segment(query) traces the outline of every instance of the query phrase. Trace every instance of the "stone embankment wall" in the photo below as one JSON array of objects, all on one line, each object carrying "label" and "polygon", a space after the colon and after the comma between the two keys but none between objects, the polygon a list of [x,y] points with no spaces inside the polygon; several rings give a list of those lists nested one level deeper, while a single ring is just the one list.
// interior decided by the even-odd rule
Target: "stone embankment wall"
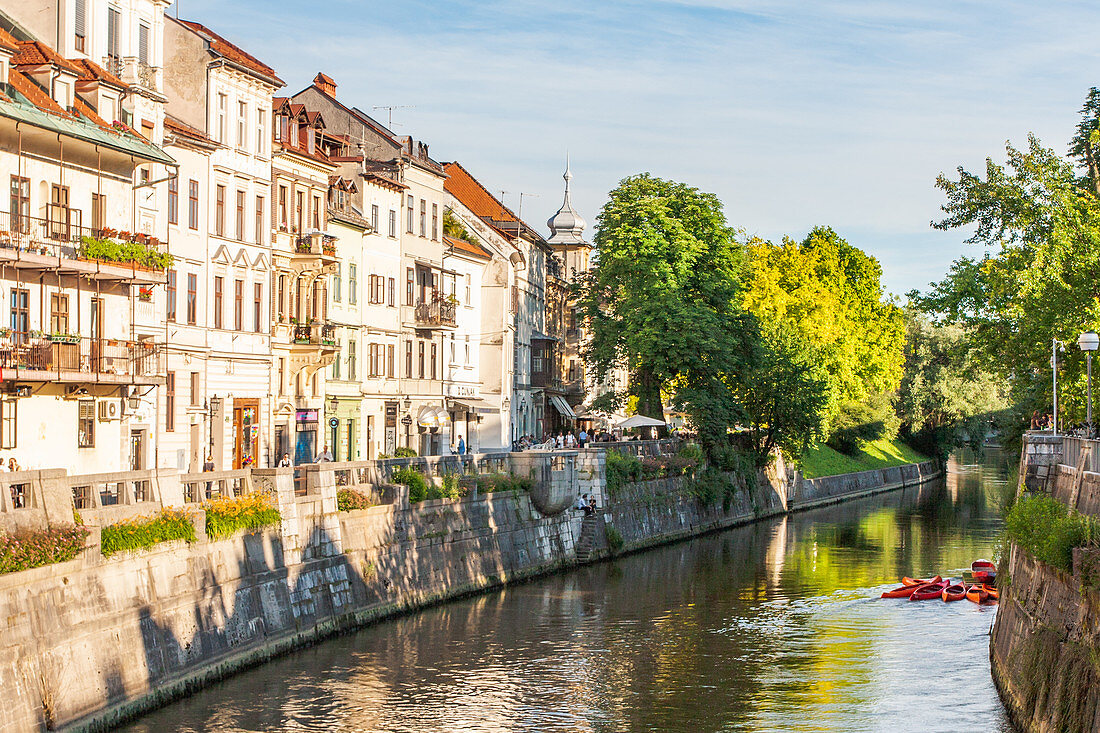
[{"label": "stone embankment wall", "polygon": [[[991,636],[990,657],[994,680],[1017,728],[1030,733],[1100,731],[1100,670],[1095,661],[1100,658],[1100,551],[1094,548],[1074,550],[1072,575],[1039,562],[1018,547],[1011,546],[1008,567],[1001,568],[1002,586],[998,612]],[[1063,438],[1040,433],[1025,435],[1020,465],[1020,489],[1049,494],[1085,515],[1100,516],[1100,474],[1094,472],[1094,457],[1100,458],[1100,442],[1075,438]]]},{"label": "stone embankment wall", "polygon": [[[378,618],[583,562],[781,513],[787,510],[789,485],[784,467],[745,483],[726,506],[702,506],[681,478],[661,479],[623,487],[612,501],[606,494],[603,450],[593,449],[539,459],[531,454],[511,467],[534,461],[532,472],[543,477],[530,494],[493,494],[458,500],[433,500],[410,505],[402,488],[390,486],[379,492],[393,502],[351,512],[336,511],[337,484],[362,471],[333,463],[309,468],[305,482],[290,469],[254,471],[249,483],[277,494],[282,526],[216,541],[201,537],[195,544],[174,543],[103,560],[95,547],[71,562],[0,576],[0,687],[0,731],[40,730],[49,727],[98,730],[246,666]],[[831,482],[815,500],[830,501],[884,490],[886,473],[879,484],[865,477],[849,483]],[[579,492],[597,496],[602,512],[589,519],[566,507]],[[801,482],[801,506],[808,506],[806,482]],[[927,467],[908,475],[929,477]],[[188,476],[181,493],[198,480]]]}]

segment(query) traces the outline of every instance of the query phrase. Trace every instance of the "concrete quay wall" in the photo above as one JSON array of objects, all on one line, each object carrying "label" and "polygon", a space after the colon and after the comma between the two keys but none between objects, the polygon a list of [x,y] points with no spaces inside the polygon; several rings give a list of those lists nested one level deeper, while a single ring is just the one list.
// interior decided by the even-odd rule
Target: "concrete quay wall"
[{"label": "concrete quay wall", "polygon": [[[578,451],[571,480],[560,475],[530,494],[505,492],[457,500],[432,500],[409,505],[406,494],[391,489],[392,503],[349,512],[337,511],[335,469],[322,466],[311,474],[307,496],[296,490],[291,469],[255,475],[256,488],[275,491],[283,518],[281,526],[219,540],[167,544],[103,560],[95,547],[71,562],[0,576],[0,612],[5,632],[0,638],[0,731],[101,730],[241,669],[334,634],[358,628],[374,620],[548,572],[788,511],[789,484],[786,469],[763,471],[753,483],[731,476],[740,486],[726,506],[702,506],[683,478],[660,479],[624,487],[612,501],[605,494],[603,450]],[[566,488],[599,496],[602,508],[585,538],[582,513],[563,507],[560,495]],[[887,489],[885,473],[878,484],[867,478],[828,489],[828,502],[857,496]]]}]

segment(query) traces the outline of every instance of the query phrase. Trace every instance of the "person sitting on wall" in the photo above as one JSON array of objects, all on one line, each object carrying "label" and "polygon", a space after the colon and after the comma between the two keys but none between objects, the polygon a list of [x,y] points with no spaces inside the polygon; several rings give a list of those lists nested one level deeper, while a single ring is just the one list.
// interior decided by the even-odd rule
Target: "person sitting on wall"
[{"label": "person sitting on wall", "polygon": [[322,451],[315,459],[315,463],[328,462],[333,462],[333,456],[329,449],[329,445],[325,444]]},{"label": "person sitting on wall", "polygon": [[589,503],[584,506],[584,512],[585,516],[593,516],[596,511],[596,500],[593,496],[589,501]]},{"label": "person sitting on wall", "polygon": [[573,508],[578,511],[585,511],[587,506],[588,494],[584,494],[579,496]]}]

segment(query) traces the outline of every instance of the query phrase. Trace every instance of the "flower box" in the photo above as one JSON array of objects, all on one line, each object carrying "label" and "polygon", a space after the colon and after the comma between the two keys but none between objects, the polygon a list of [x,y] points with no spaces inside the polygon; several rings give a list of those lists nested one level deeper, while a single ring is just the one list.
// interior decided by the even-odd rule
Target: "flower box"
[{"label": "flower box", "polygon": [[80,337],[79,335],[69,334],[49,334],[47,337],[50,342],[57,343],[74,344],[79,343]]}]

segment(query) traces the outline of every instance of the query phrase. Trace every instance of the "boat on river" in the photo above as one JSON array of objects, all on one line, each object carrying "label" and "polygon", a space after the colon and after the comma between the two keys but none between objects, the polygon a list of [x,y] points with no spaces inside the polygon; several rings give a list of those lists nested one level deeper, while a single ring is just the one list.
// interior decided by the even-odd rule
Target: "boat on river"
[{"label": "boat on river", "polygon": [[908,586],[917,586],[940,582],[943,578],[937,574],[934,578],[927,580],[905,576],[902,579],[903,585]]},{"label": "boat on river", "polygon": [[922,601],[927,600],[940,599],[944,590],[948,587],[949,581],[942,580],[936,583],[931,583],[917,587],[909,597],[910,601]]},{"label": "boat on river", "polygon": [[966,586],[961,583],[955,583],[945,587],[941,593],[941,597],[944,602],[951,602],[964,600],[966,596]]}]

